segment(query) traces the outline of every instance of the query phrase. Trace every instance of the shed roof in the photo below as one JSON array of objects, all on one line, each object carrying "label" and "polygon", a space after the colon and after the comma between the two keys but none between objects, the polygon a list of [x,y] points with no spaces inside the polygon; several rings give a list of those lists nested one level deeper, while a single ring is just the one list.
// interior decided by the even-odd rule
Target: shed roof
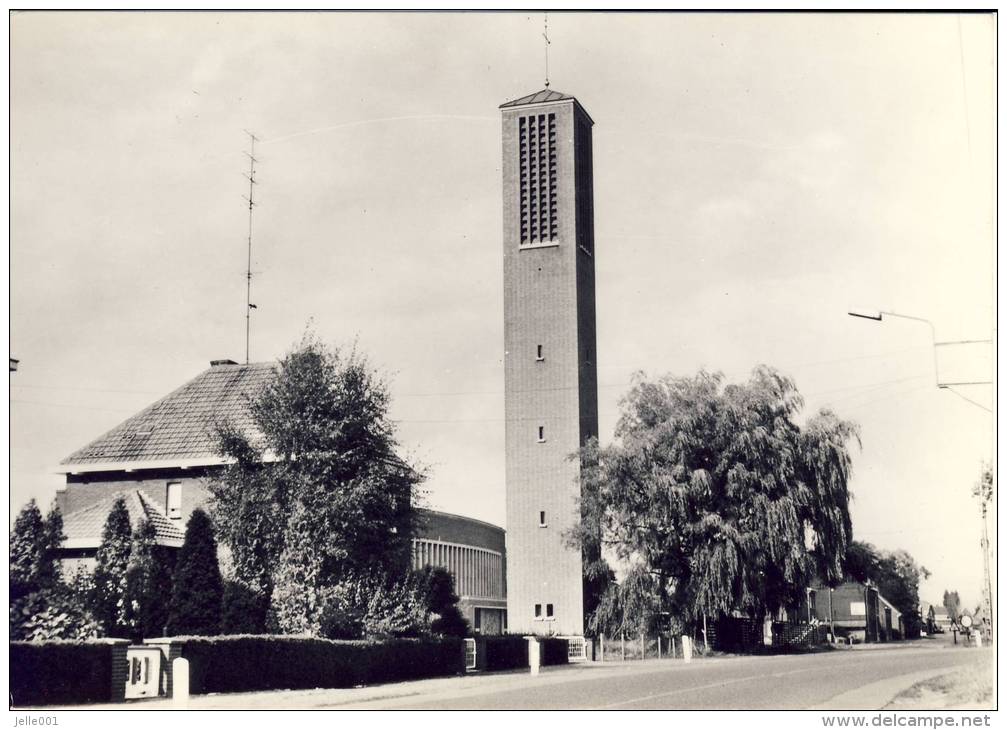
[{"label": "shed roof", "polygon": [[63,519],[63,529],[66,539],[63,544],[63,548],[96,548],[100,545],[105,523],[116,500],[120,498],[124,499],[129,516],[131,528],[136,529],[142,517],[149,520],[155,528],[155,542],[160,545],[180,547],[184,539],[184,533],[180,524],[168,518],[159,506],[149,500],[140,490],[130,489],[111,493],[96,503],[67,515]]}]

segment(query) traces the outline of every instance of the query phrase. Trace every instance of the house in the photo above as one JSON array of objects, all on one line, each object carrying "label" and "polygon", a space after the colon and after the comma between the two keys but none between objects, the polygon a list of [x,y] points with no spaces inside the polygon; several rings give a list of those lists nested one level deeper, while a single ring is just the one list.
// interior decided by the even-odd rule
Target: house
[{"label": "house", "polygon": [[944,633],[950,630],[953,624],[953,622],[946,608],[942,606],[934,606],[934,620],[935,630],[939,633]]},{"label": "house", "polygon": [[874,642],[894,640],[905,636],[905,622],[900,611],[878,591],[877,587],[869,582],[847,581],[833,588],[819,584],[813,589],[816,598],[808,602],[813,615],[820,622],[833,628],[836,636],[862,642]]},{"label": "house", "polygon": [[[253,442],[262,442],[248,407],[277,372],[275,363],[238,364],[231,360],[213,360],[207,370],[67,457],[60,466],[66,483],[55,499],[63,515],[65,540],[60,554],[67,576],[79,569],[93,569],[105,521],[116,498],[123,498],[134,527],[142,517],[154,523],[156,543],[173,549],[182,546],[186,522],[194,509],[205,506],[210,496],[205,483],[228,462],[215,451],[215,426],[227,422],[246,433]],[[503,528],[462,516],[420,509],[419,529],[413,541],[413,567],[428,565],[445,567],[453,573],[460,608],[474,630],[484,633],[500,633],[506,629],[506,563]]]}]

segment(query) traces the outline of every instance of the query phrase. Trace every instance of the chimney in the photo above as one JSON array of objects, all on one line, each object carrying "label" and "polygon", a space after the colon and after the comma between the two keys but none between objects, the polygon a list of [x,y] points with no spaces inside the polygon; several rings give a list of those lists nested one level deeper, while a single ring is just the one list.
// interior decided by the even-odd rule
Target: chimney
[{"label": "chimney", "polygon": [[210,361],[211,368],[228,365],[237,365],[236,361],[229,359],[216,359]]}]

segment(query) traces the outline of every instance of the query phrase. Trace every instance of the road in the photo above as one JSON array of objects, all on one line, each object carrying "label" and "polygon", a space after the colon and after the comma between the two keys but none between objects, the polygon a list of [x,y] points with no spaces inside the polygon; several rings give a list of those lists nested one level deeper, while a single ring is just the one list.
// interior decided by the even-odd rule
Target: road
[{"label": "road", "polygon": [[614,669],[590,667],[548,674],[526,679],[517,687],[475,688],[429,696],[388,697],[342,705],[347,708],[493,709],[879,709],[897,693],[920,680],[978,660],[992,661],[992,652],[980,650],[911,647],[790,656],[748,657],[700,660],[687,665],[678,660],[620,665]]},{"label": "road", "polygon": [[[535,678],[526,671],[425,680],[369,687],[193,696],[187,706],[192,709],[698,709],[882,709],[893,697],[917,682],[948,673],[973,662],[993,666],[993,650],[955,647],[938,640],[865,647],[804,655],[758,656],[697,659],[689,664],[670,659],[548,668]],[[178,706],[164,699],[110,706],[106,709],[166,709]]]}]

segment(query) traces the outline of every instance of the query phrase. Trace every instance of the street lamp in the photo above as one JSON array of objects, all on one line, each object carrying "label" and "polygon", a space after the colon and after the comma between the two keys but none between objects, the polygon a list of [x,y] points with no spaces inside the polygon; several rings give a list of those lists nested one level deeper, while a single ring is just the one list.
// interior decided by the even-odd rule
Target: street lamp
[{"label": "street lamp", "polygon": [[928,325],[930,329],[933,351],[933,357],[935,385],[939,388],[945,387],[939,383],[936,349],[937,345],[934,324],[930,321],[923,318],[895,313],[886,311],[876,311],[854,310],[848,312],[849,316],[872,320],[880,322],[883,321],[884,316],[894,317],[922,322]]},{"label": "street lamp", "polygon": [[847,315],[854,317],[881,322],[886,317],[893,317],[921,322],[927,324],[930,329],[933,353],[933,361],[935,384],[937,388],[949,390],[965,400],[986,410],[990,410],[954,390],[952,386],[981,385],[990,385],[993,381],[980,381],[940,382],[938,370],[937,348],[954,345],[979,344],[992,344],[992,339],[976,340],[936,341],[935,329],[933,324],[929,319],[887,311],[873,310],[850,310]]}]

